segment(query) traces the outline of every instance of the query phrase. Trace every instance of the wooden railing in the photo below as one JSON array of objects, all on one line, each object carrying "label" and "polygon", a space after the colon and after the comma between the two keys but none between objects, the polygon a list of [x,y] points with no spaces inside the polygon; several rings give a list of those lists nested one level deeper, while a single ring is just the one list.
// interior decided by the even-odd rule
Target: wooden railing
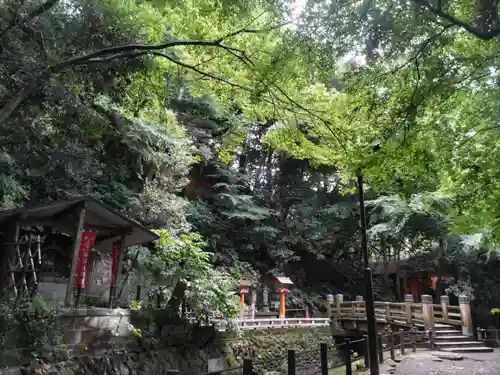
[{"label": "wooden railing", "polygon": [[[462,327],[464,334],[473,335],[472,329],[469,300],[465,297],[460,297],[460,306],[454,306],[449,304],[449,300],[447,296],[441,296],[441,304],[433,304],[431,296],[426,295],[422,296],[422,303],[413,303],[413,296],[407,295],[404,302],[397,303],[375,301],[375,315],[378,322],[390,324],[409,325],[420,325],[427,329],[435,329],[436,323]],[[355,301],[344,301],[342,295],[337,295],[336,297],[330,296],[328,304],[330,317],[336,321],[347,320],[366,320],[365,303],[359,295]]]},{"label": "wooden railing", "polygon": [[215,325],[218,330],[226,330],[229,325],[233,325],[243,330],[266,329],[292,328],[307,327],[322,327],[329,326],[330,320],[329,318],[287,318],[283,319],[275,318],[269,319],[246,319],[244,320],[236,319],[232,321],[214,321]]}]

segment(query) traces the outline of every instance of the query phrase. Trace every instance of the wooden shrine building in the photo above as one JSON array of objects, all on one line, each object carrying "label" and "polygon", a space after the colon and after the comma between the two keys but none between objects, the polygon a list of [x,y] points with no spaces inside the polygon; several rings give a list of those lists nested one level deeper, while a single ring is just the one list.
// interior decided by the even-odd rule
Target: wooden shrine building
[{"label": "wooden shrine building", "polygon": [[[91,267],[92,250],[96,249],[103,254],[110,254],[112,259],[112,268],[110,278],[109,307],[114,307],[116,294],[123,263],[124,251],[127,247],[150,242],[158,238],[156,234],[103,203],[88,196],[80,196],[72,199],[39,206],[0,211],[0,265],[2,272],[2,290],[10,292],[19,297],[31,295],[49,289],[68,305],[85,293]],[[55,233],[68,239],[59,251],[54,251],[44,241]]]}]

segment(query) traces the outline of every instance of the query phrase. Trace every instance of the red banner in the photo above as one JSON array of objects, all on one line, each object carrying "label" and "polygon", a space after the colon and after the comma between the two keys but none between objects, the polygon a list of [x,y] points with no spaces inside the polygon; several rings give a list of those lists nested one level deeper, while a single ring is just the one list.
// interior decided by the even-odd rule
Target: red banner
[{"label": "red banner", "polygon": [[85,288],[87,281],[87,273],[90,262],[92,249],[96,239],[96,232],[86,231],[88,232],[82,232],[81,242],[79,251],[78,260],[75,278],[74,285],[75,288]]},{"label": "red banner", "polygon": [[119,240],[113,243],[112,252],[112,268],[111,281],[111,285],[116,285],[118,273],[118,267],[120,255],[121,247],[121,240]]}]

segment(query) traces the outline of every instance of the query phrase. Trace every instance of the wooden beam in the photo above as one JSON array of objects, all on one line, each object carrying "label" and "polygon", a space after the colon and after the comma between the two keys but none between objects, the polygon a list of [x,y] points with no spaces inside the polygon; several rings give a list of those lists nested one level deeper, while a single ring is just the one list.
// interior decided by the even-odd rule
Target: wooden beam
[{"label": "wooden beam", "polygon": [[123,234],[120,240],[118,259],[118,262],[115,269],[116,274],[111,276],[114,281],[110,287],[110,293],[109,297],[108,308],[114,308],[116,304],[115,298],[116,300],[117,285],[119,285],[119,279],[122,271],[122,267],[124,256],[125,242],[127,234]]},{"label": "wooden beam", "polygon": [[[63,231],[71,231],[67,223],[58,220],[50,219],[42,219],[30,218],[23,222],[23,224],[30,225],[43,225],[50,226],[56,229]],[[92,230],[104,232],[109,232],[114,234],[114,236],[119,236],[125,233],[129,233],[133,227],[121,227],[107,226],[95,224],[85,224],[84,227],[85,230]]]},{"label": "wooden beam", "polygon": [[76,274],[77,267],[79,255],[79,251],[81,242],[82,233],[84,229],[84,223],[86,211],[86,207],[85,202],[80,208],[76,229],[76,233],[74,237],[71,268],[69,277],[65,299],[65,305],[70,306],[73,293],[73,286]]}]

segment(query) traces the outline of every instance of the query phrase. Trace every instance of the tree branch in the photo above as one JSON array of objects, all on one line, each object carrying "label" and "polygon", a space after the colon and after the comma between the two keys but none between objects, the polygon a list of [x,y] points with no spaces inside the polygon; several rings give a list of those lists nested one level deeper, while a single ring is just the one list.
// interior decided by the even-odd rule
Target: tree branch
[{"label": "tree branch", "polygon": [[418,4],[422,6],[435,15],[444,19],[452,24],[461,28],[479,38],[486,41],[490,40],[500,35],[500,28],[495,28],[485,32],[482,31],[468,23],[462,20],[457,18],[450,14],[444,11],[440,5],[439,1],[437,7],[431,5],[427,0],[413,0]]},{"label": "tree branch", "polygon": [[162,57],[180,66],[193,71],[205,77],[213,79],[224,83],[229,85],[249,92],[253,92],[254,91],[250,88],[234,82],[228,80],[224,78],[211,73],[206,72],[198,69],[197,65],[190,65],[182,62],[171,57],[166,54],[159,52],[152,52],[152,56]]},{"label": "tree branch", "polygon": [[[175,63],[186,68],[196,71],[204,76],[223,81],[223,78],[203,72],[195,67],[183,63],[159,52],[158,51],[174,47],[185,46],[200,46],[220,48],[225,50],[234,55],[241,54],[239,57],[244,62],[249,63],[249,58],[241,50],[221,43],[228,37],[237,35],[239,33],[246,33],[246,28],[239,31],[231,33],[214,41],[192,40],[187,40],[169,41],[159,44],[130,44],[106,48],[80,56],[74,57],[52,65],[46,68],[26,87],[21,90],[0,109],[0,124],[4,123],[25,100],[29,98],[42,82],[53,74],[58,73],[74,66],[101,63],[124,58],[133,58],[149,54],[161,55]],[[243,85],[231,84],[240,88],[244,88]],[[224,83],[230,83],[228,80]],[[249,87],[244,89],[248,91]]]},{"label": "tree branch", "polygon": [[454,148],[456,149],[460,148],[463,146],[467,143],[471,141],[474,137],[483,132],[484,132],[492,130],[500,130],[500,124],[499,126],[498,124],[493,126],[482,128],[478,130],[472,135],[461,142]]},{"label": "tree branch", "polygon": [[31,11],[24,18],[23,16],[18,24],[15,17],[10,23],[0,34],[0,40],[17,26],[21,26],[39,16],[48,11],[52,8],[57,4],[59,0],[47,0],[38,7]]}]

